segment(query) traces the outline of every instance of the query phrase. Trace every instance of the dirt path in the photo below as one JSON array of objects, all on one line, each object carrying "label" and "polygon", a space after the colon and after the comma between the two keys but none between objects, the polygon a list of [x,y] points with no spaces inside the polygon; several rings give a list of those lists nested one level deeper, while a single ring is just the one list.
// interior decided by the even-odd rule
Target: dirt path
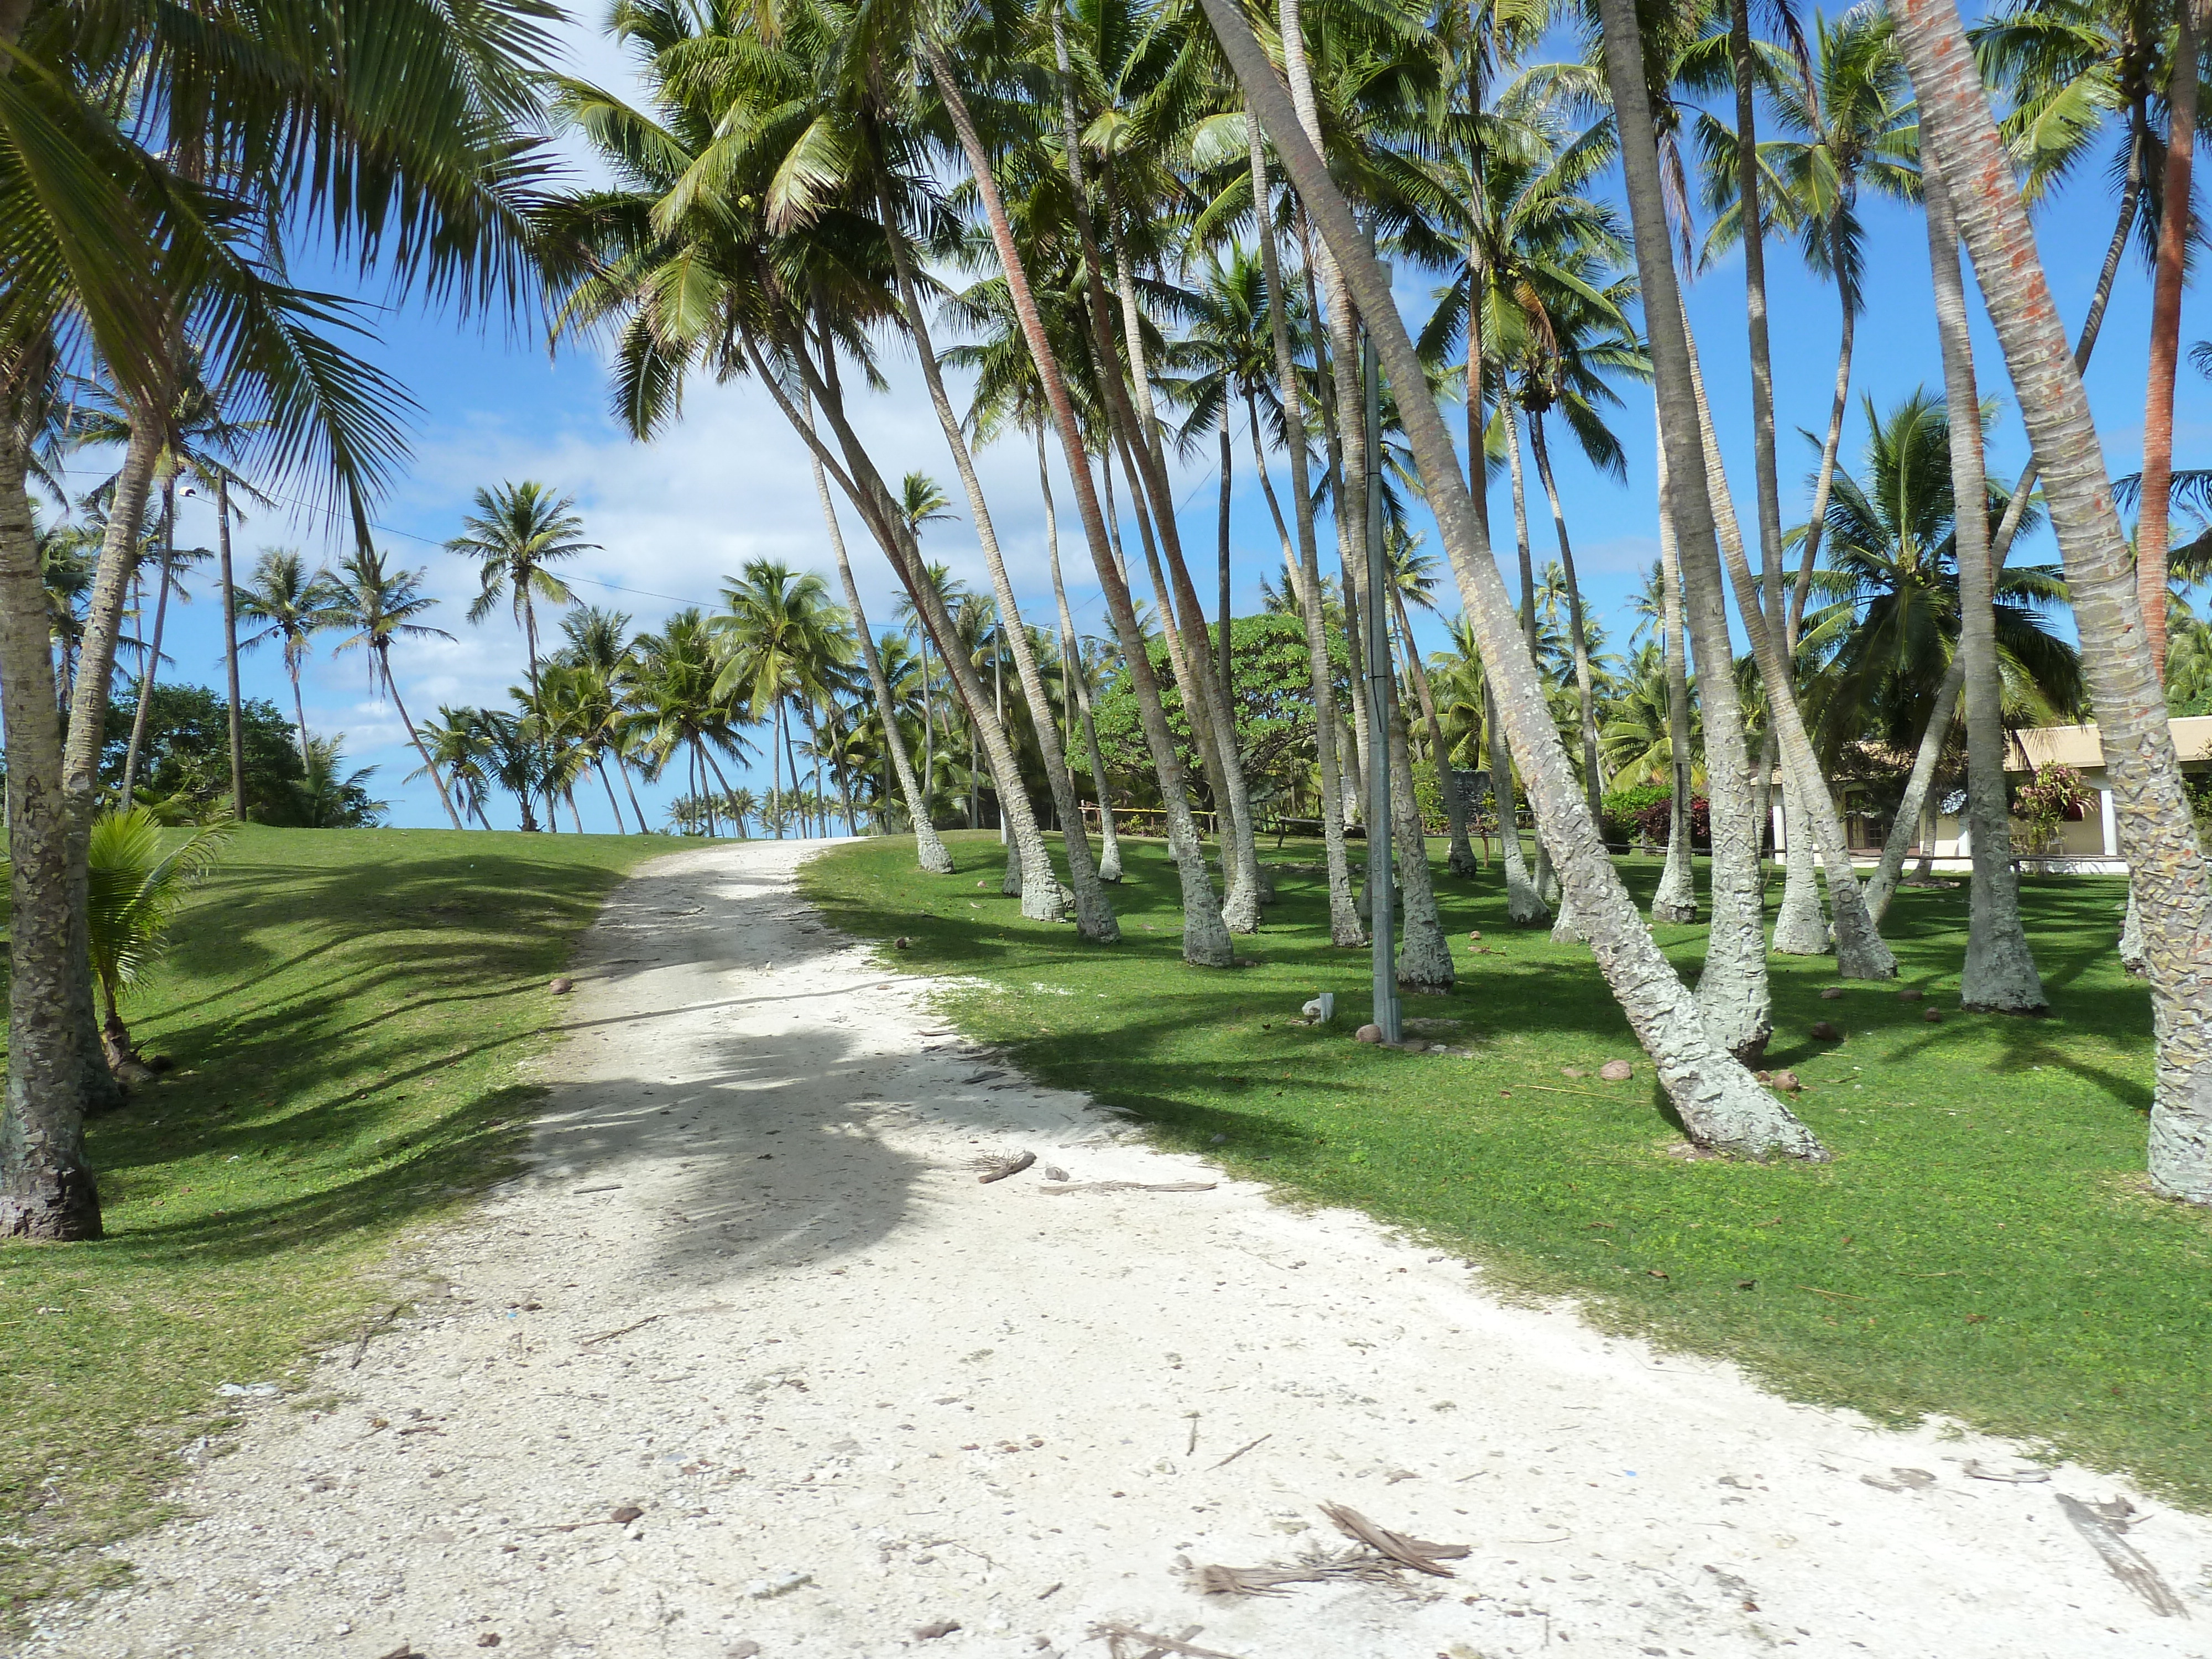
[{"label": "dirt path", "polygon": [[[1114,1659],[1113,1623],[1241,1659],[1503,1659],[1507,1656],[2202,1656],[2212,1650],[2212,1528],[2075,1468],[2026,1486],[1970,1478],[1968,1462],[2012,1468],[2013,1447],[1929,1430],[1900,1436],[1762,1395],[1730,1371],[1596,1334],[1571,1312],[1502,1307],[1465,1265],[1397,1243],[1357,1215],[1294,1213],[1247,1182],[1191,1192],[1103,1188],[1214,1180],[1198,1159],[1156,1154],[1079,1097],[1042,1090],[933,1025],[920,981],[888,982],[792,896],[799,848],[761,843],[676,854],[619,890],[586,945],[532,1173],[420,1253],[418,1314],[288,1387],[343,1401],[318,1414],[263,1405],[240,1445],[182,1488],[192,1516],[118,1552],[141,1570],[137,1589],[62,1610],[27,1650],[40,1655],[454,1658],[480,1648],[540,1656],[1006,1659],[1049,1653]],[[1294,1586],[1278,1598],[1200,1596],[1184,1564],[1251,1566],[1344,1547],[1321,1504],[1470,1551],[1443,1576]],[[2112,1548],[2138,1551],[2182,1609],[2164,1618],[2112,1574],[2061,1507],[2060,1494],[2152,1512]],[[983,1185],[973,1161],[1027,1149],[1036,1166]]]}]

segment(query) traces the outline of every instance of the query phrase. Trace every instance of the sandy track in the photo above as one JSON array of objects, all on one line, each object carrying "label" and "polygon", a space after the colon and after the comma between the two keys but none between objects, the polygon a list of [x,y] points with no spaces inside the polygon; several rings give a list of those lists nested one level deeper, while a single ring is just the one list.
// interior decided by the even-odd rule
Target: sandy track
[{"label": "sandy track", "polygon": [[[1085,1182],[1214,1180],[1200,1161],[1152,1152],[1079,1097],[1042,1089],[933,1026],[921,981],[888,982],[791,895],[800,847],[757,843],[662,859],[616,894],[585,945],[531,1173],[411,1259],[419,1308],[349,1369],[350,1345],[288,1387],[345,1402],[320,1414],[263,1406],[237,1449],[185,1482],[191,1517],[125,1547],[137,1587],[47,1614],[27,1652],[94,1657],[459,1655],[498,1642],[503,1655],[840,1659],[915,1651],[939,1659],[1109,1655],[1095,1626],[1117,1620],[1240,1659],[1495,1659],[1520,1655],[2149,1656],[2212,1652],[2212,1528],[2164,1511],[2127,1534],[2187,1610],[2161,1618],[2110,1573],[2060,1510],[2058,1493],[2103,1501],[2124,1489],[2075,1468],[2024,1486],[1968,1478],[1964,1463],[2011,1464],[2013,1447],[1928,1430],[1901,1436],[1759,1393],[1730,1370],[1596,1334],[1566,1310],[1503,1307],[1465,1266],[1395,1242],[1358,1215],[1295,1213],[1248,1182],[1200,1192],[1048,1191],[1050,1164]],[[1470,1546],[1449,1579],[1294,1588],[1278,1600],[1200,1597],[1181,1564],[1257,1565],[1341,1544],[1316,1507],[1332,1500],[1414,1536]],[[1036,1168],[980,1185],[971,1159],[1034,1149]]]}]

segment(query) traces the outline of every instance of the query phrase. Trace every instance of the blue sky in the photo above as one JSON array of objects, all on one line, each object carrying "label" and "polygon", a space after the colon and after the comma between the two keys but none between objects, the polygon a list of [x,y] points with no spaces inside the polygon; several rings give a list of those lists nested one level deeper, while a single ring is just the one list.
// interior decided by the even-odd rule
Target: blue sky
[{"label": "blue sky", "polygon": [[[450,640],[408,643],[393,653],[403,696],[417,720],[443,704],[498,702],[524,677],[521,635],[502,613],[475,627],[462,614],[477,586],[473,564],[444,550],[478,486],[533,477],[574,495],[596,550],[563,571],[582,600],[628,611],[643,629],[684,604],[714,605],[725,575],[759,556],[833,573],[805,452],[764,396],[745,385],[693,386],[680,424],[648,447],[632,443],[608,416],[603,362],[589,345],[550,356],[544,342],[408,308],[378,317],[376,357],[418,401],[413,459],[378,514],[380,541],[394,559],[422,569]],[[1555,441],[1564,505],[1589,603],[1618,647],[1632,626],[1628,597],[1656,554],[1653,428],[1647,389],[1625,384],[1615,423],[1629,459],[1626,484],[1596,475]],[[1867,311],[1861,319],[1844,461],[1854,465],[1864,437],[1862,396],[1884,409],[1921,386],[1941,391],[1923,228],[1915,210],[1873,203]],[[1833,291],[1803,271],[1792,245],[1768,252],[1784,522],[1805,517],[1815,453],[1796,432],[1826,427],[1839,327]],[[417,763],[394,711],[371,698],[360,653],[331,658],[325,639],[307,668],[304,696],[312,729],[344,732],[350,764],[376,766],[372,788],[400,826],[443,823],[428,781],[404,781]],[[1741,519],[1753,524],[1741,260],[1735,257],[1702,275],[1689,302]],[[2122,272],[2087,381],[2113,472],[2133,471],[2139,460],[2148,272],[2132,253]],[[982,453],[979,467],[1026,619],[1049,627],[1053,617],[1033,448],[1017,436]],[[2115,212],[2104,167],[2087,165],[2036,220],[2046,266],[2070,330],[2086,308]],[[957,487],[911,357],[886,349],[892,393],[866,401],[859,422],[887,475],[918,467]],[[1256,610],[1261,574],[1280,579],[1278,545],[1239,429],[1232,532],[1237,611]],[[220,684],[220,605],[209,577],[169,618],[165,677]],[[335,559],[345,548],[326,517],[286,506],[234,532],[241,574],[261,547],[284,545]],[[1994,337],[1977,315],[1977,362],[1984,394],[2001,400],[1990,471],[2009,482],[2026,460],[2026,445]],[[1185,546],[1212,571],[1216,499],[1209,443],[1178,481]],[[2176,465],[2212,464],[2212,388],[2185,365],[2176,406]],[[845,532],[872,623],[890,626],[896,585],[887,565],[848,514]],[[932,527],[926,550],[980,589],[988,585],[962,504],[960,521]],[[1079,538],[1063,550],[1079,629],[1108,631]],[[243,659],[245,691],[289,708],[289,691],[273,647]],[[570,25],[569,51],[581,71],[613,81],[620,62],[591,27]],[[212,508],[187,501],[179,514],[179,541],[213,545]],[[1492,492],[1492,535],[1513,578],[1510,507],[1503,487]],[[1401,271],[1400,295],[1415,326],[1425,313],[1427,278]],[[612,828],[605,801],[578,793],[586,829]],[[1532,532],[1540,565],[1554,546],[1536,495]],[[2056,558],[2046,533],[2015,555],[2021,562]],[[2191,295],[2184,341],[2211,332]],[[78,457],[83,485],[105,474],[95,457]],[[1421,623],[1425,649],[1442,645],[1441,623]],[[510,804],[494,807],[494,823],[512,827]]]}]

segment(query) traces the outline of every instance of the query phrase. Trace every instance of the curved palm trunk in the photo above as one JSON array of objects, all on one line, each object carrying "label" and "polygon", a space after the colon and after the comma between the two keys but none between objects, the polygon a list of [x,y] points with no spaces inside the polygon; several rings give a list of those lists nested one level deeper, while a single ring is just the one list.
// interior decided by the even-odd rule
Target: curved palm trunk
[{"label": "curved palm trunk", "polygon": [[[1079,935],[1103,943],[1118,942],[1120,928],[1104,892],[1082,819],[1075,789],[1054,724],[1049,718],[1044,682],[996,541],[995,526],[958,419],[948,397],[912,273],[910,258],[902,236],[896,230],[888,198],[878,193],[908,329],[913,336],[927,386],[971,509],[971,516],[998,602],[1003,644],[1012,647],[1018,681],[1034,717],[1042,710],[1045,717],[1032,719],[1040,757],[1063,834],[1064,850]],[[1030,832],[1040,834],[1038,848],[1019,848],[1019,863],[1026,869],[1046,866],[1040,832],[1030,819]],[[1007,816],[1001,803],[1001,829],[1009,836],[1016,833],[1017,817]]]},{"label": "curved palm trunk", "polygon": [[423,744],[398,690],[396,681],[389,667],[388,647],[379,644],[375,648],[379,671],[407,732],[436,789],[453,829],[459,830],[465,828],[454,808],[446,782]]},{"label": "curved palm trunk", "polygon": [[110,501],[108,522],[84,619],[69,714],[60,786],[70,814],[70,880],[77,959],[71,976],[71,1018],[80,1024],[88,1109],[101,1110],[121,1105],[124,1093],[105,1061],[90,965],[86,924],[88,839],[99,796],[98,767],[103,749],[116,651],[151,480],[168,427],[159,402],[150,398],[132,402],[130,437]]},{"label": "curved palm trunk", "polygon": [[[1235,704],[1232,665],[1232,581],[1231,545],[1231,510],[1233,458],[1229,406],[1224,399],[1220,434],[1220,479],[1218,538],[1218,591],[1217,613],[1219,631],[1217,644],[1218,674],[1224,703],[1233,717]],[[1228,734],[1231,744],[1235,744],[1234,725]]]},{"label": "curved palm trunk", "polygon": [[[1877,921],[1882,918],[1894,893],[1923,803],[1955,715],[1957,702],[1964,684],[1964,661],[1955,653],[1937,690],[1896,817],[1876,869],[1867,883],[1868,903]],[[2114,283],[2140,207],[2142,183],[2139,154],[2132,150],[2121,206],[2096,287],[2074,349],[2073,360],[2077,372],[2085,371],[2097,343]],[[2033,454],[2018,478],[1990,547],[1992,587],[2007,559],[2039,473]],[[1800,616],[1810,570],[1802,573],[1797,602]],[[2131,891],[2129,905],[2130,925],[2133,921],[2134,900]]]},{"label": "curved palm trunk", "polygon": [[1003,811],[1012,815],[1023,879],[1022,913],[1028,920],[1058,921],[1061,914],[1061,887],[1048,861],[1030,802],[1021,787],[1014,750],[1004,727],[994,720],[974,665],[959,647],[960,635],[922,561],[920,549],[872,458],[847,419],[832,352],[824,360],[828,378],[817,369],[801,340],[784,342],[814,399],[828,417],[851,471],[834,465],[807,417],[800,414],[760,355],[758,343],[747,334],[741,343],[757,377],[795,430],[861,514],[935,641],[976,738],[999,782]]},{"label": "curved palm trunk", "polygon": [[[1539,661],[1534,614],[1534,588],[1519,424],[1516,406],[1501,395],[1498,412],[1507,428],[1509,471],[1522,594],[1518,612],[1523,642],[1532,661]],[[1517,822],[1505,817],[1506,797],[1499,795],[1501,831],[1510,837],[1511,853],[1504,866],[1510,919],[1516,926],[1544,927],[1554,921],[1546,889],[1553,884],[1550,860],[1540,836],[1537,838],[1535,868],[1532,877],[1519,849]]]},{"label": "curved palm trunk", "polygon": [[2141,605],[2085,390],[2066,349],[2065,335],[1954,7],[1948,0],[1899,0],[1894,9],[1900,48],[1921,106],[1923,138],[1941,161],[2042,472],[2051,520],[2062,552],[2142,924],[2159,1051],[2149,1134],[2150,1176],[2160,1189],[2197,1203],[2212,1203],[2212,988],[2201,969],[2212,884],[2196,834],[2150,651],[2141,633]]},{"label": "curved palm trunk", "polygon": [[[1692,398],[1717,544],[1767,694],[1769,723],[1777,734],[1784,775],[1805,813],[1827,878],[1839,978],[1894,978],[1897,961],[1879,933],[1854,870],[1841,820],[1805,728],[1790,664],[1783,655],[1780,633],[1769,627],[1735,515],[1687,319],[1678,289],[1674,289],[1667,318],[1682,349],[1681,367]],[[1758,873],[1758,839],[1751,844],[1754,873]],[[1664,280],[1674,282],[1670,264]]]},{"label": "curved palm trunk", "polygon": [[617,836],[629,833],[602,759],[595,755],[592,761],[593,770],[599,778],[609,802]]},{"label": "curved palm trunk", "polygon": [[[1822,1156],[1819,1142],[1802,1122],[1713,1042],[1692,998],[1644,929],[1588,814],[1543,701],[1536,665],[1517,638],[1512,606],[1459,471],[1459,457],[1427,388],[1419,354],[1392,304],[1388,278],[1374,260],[1261,50],[1230,0],[1203,0],[1207,15],[1243,88],[1353,285],[1398,395],[1400,412],[1489,668],[1498,680],[1500,710],[1534,794],[1540,823],[1552,845],[1601,969],[1656,1066],[1683,1123],[1698,1143],[1751,1155]],[[1656,166],[1648,155],[1643,165],[1656,189]]]},{"label": "curved palm trunk", "polygon": [[1670,767],[1669,834],[1664,865],[1650,908],[1653,921],[1678,924],[1694,924],[1698,913],[1694,872],[1692,744],[1685,611],[1664,437],[1660,437],[1657,459],[1658,533],[1661,548],[1662,607],[1667,680]]},{"label": "curved palm trunk", "polygon": [[305,724],[300,671],[297,663],[288,663],[288,669],[295,703],[295,726],[301,760],[304,766],[307,757],[307,729]]},{"label": "curved palm trunk", "polygon": [[[1367,943],[1353,899],[1346,833],[1334,679],[1330,660],[1305,434],[1303,387],[1291,349],[1280,265],[1260,123],[1248,114],[1248,136],[1257,233],[1269,300],[1268,316],[1279,395],[1284,406],[1288,438],[1286,447],[1297,537],[1299,606],[1307,646],[1309,682],[1313,702],[1332,945],[1346,949]],[[1248,398],[1257,465],[1266,478],[1255,405]]]},{"label": "curved palm trunk", "polygon": [[[622,753],[617,750],[615,756],[615,771],[624,785],[624,793],[641,835],[648,832],[647,821],[635,794],[629,774],[629,769]],[[483,820],[480,804],[477,811],[479,820]]]},{"label": "curved palm trunk", "polygon": [[1048,473],[1045,422],[1039,421],[1036,429],[1039,482],[1044,510],[1047,548],[1060,627],[1063,676],[1063,706],[1079,724],[1099,807],[1101,850],[1098,868],[1100,880],[1119,883],[1124,875],[1109,780],[1098,745],[1085,669],[1080,659],[1059,555],[1056,509]]},{"label": "curved palm trunk", "polygon": [[1969,504],[1954,520],[1960,623],[1957,656],[1965,666],[1968,753],[1967,808],[1972,858],[1969,935],[1961,981],[1961,1006],[1971,1010],[2023,1013],[2043,1013],[2049,1006],[2022,927],[2003,769],[2005,741],[1986,514],[1972,508],[1987,499],[1976,382],[1954,213],[1935,155],[1922,157],[1922,174],[1935,297],[1950,422],[1950,448],[1954,501]]},{"label": "curved palm trunk", "polygon": [[[927,874],[951,874],[953,861],[929,818],[922,793],[917,787],[903,738],[896,718],[895,700],[857,589],[834,503],[819,458],[810,451],[813,477],[844,592],[858,638],[896,780],[915,828],[918,864]],[[811,425],[811,403],[805,410]]]},{"label": "curved palm trunk", "polygon": [[1594,681],[1583,606],[1571,544],[1557,486],[1552,471],[1541,411],[1531,411],[1529,429],[1534,460],[1553,520],[1568,592],[1571,635],[1579,703],[1585,798],[1594,821],[1602,820],[1603,781],[1599,756]]},{"label": "curved palm trunk", "polygon": [[1008,281],[1010,295],[1063,445],[1085,537],[1121,647],[1147,744],[1160,784],[1169,842],[1182,884],[1184,911],[1183,953],[1186,960],[1207,966],[1231,966],[1234,950],[1215,901],[1189,811],[1183,775],[1128,592],[1109,544],[1071,398],[1055,354],[1048,338],[989,161],[961,94],[955,72],[935,39],[925,32],[917,43],[946,107],[982,201],[993,243]]},{"label": "curved palm trunk", "polygon": [[107,1075],[103,1052],[83,1048],[89,1023],[74,1018],[78,963],[87,961],[84,908],[72,903],[70,808],[62,787],[64,756],[48,610],[27,480],[29,460],[17,411],[0,411],[0,719],[4,719],[9,777],[5,804],[10,896],[6,1094],[0,1109],[0,1239],[83,1240],[102,1236],[97,1187],[85,1156],[83,1130],[90,1074]]},{"label": "curved palm trunk", "polygon": [[2167,647],[2167,581],[2175,378],[2179,356],[2185,257],[2192,229],[2191,174],[2198,90],[2199,37],[2203,0],[2185,0],[2174,8],[2178,33],[2166,90],[2169,118],[2162,197],[2164,209],[2158,240],[2146,386],[2146,404],[2137,542],[2137,584],[2144,630],[2154,672],[2163,681]]},{"label": "curved palm trunk", "polygon": [[1431,757],[1436,769],[1455,856],[1448,869],[1455,869],[1458,852],[1463,850],[1471,863],[1474,854],[1468,842],[1465,804],[1452,767],[1431,686],[1414,642],[1411,622],[1401,595],[1394,586],[1392,597],[1407,676],[1420,702],[1431,747]]},{"label": "curved palm trunk", "polygon": [[137,769],[150,722],[150,698],[160,665],[168,602],[173,584],[174,522],[173,480],[164,483],[161,566],[153,629],[138,686],[137,704],[127,746],[119,797],[124,810],[133,805]]},{"label": "curved palm trunk", "polygon": [[217,479],[219,577],[222,589],[227,686],[227,719],[234,814],[242,823],[247,817],[243,755],[242,714],[228,486],[228,476]]},{"label": "curved palm trunk", "polygon": [[[1224,923],[1231,933],[1256,933],[1262,896],[1249,790],[1237,752],[1233,711],[1210,663],[1204,614],[1182,551],[1174,497],[1160,448],[1133,276],[1124,240],[1117,235],[1114,246],[1115,277],[1129,374],[1125,386],[1112,347],[1103,265],[1090,216],[1062,13],[1055,7],[1051,12],[1060,88],[1064,155],[1099,352],[1099,384],[1105,395],[1110,420],[1122,433],[1125,461],[1133,458],[1139,477],[1133,481],[1133,495],[1152,501],[1152,517],[1174,588],[1176,605],[1162,605],[1164,635],[1180,626],[1183,639],[1182,662],[1176,668],[1194,738],[1205,727],[1216,782],[1216,827],[1224,879]],[[1105,183],[1113,186],[1109,161]]]}]

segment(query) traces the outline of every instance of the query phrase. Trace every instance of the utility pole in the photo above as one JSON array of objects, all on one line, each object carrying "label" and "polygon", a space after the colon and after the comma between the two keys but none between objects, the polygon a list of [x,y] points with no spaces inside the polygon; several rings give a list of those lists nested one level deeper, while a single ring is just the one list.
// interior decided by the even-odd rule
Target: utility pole
[{"label": "utility pole", "polygon": [[[1395,973],[1395,890],[1391,821],[1390,653],[1382,487],[1379,362],[1373,339],[1362,322],[1364,398],[1367,576],[1365,665],[1370,725],[1367,844],[1373,971],[1373,1018],[1384,1043],[1402,1041],[1402,1018]],[[1375,232],[1370,220],[1369,234],[1371,246]]]}]

